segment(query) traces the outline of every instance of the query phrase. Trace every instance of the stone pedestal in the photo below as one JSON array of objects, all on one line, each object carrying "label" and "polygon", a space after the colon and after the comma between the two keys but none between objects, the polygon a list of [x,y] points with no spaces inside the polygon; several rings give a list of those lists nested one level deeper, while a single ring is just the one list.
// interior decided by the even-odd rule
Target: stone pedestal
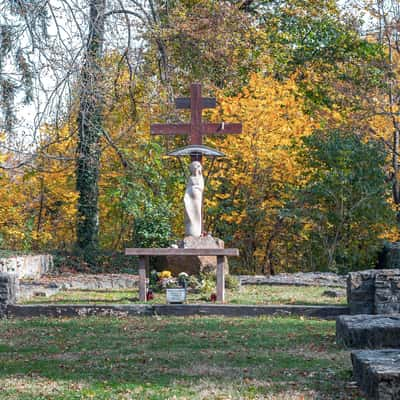
[{"label": "stone pedestal", "polygon": [[351,314],[391,314],[400,313],[400,269],[387,269],[385,270],[368,270],[349,273],[347,284],[347,291],[348,303],[350,308]]},{"label": "stone pedestal", "polygon": [[351,314],[374,314],[374,304],[375,286],[374,288],[376,270],[366,270],[364,271],[352,272],[348,274],[347,287],[347,298]]},{"label": "stone pedestal", "polygon": [[[215,273],[217,269],[217,258],[214,256],[167,256],[166,261],[167,265],[166,269],[172,272],[175,277],[181,272],[185,272],[190,275],[194,274],[214,272]],[[178,248],[208,249],[213,249],[224,248],[224,242],[220,239],[209,236],[203,237],[198,237],[188,236],[178,243]],[[227,259],[225,256],[225,274],[229,273],[229,268]]]},{"label": "stone pedestal", "polygon": [[337,318],[336,325],[336,339],[337,343],[348,348],[369,349],[396,348],[400,348],[400,315],[354,315],[350,316],[342,315]]},{"label": "stone pedestal", "polygon": [[375,276],[375,286],[374,309],[374,314],[389,314],[400,313],[400,269],[394,270],[378,271]]},{"label": "stone pedestal", "polygon": [[400,398],[400,350],[385,350],[371,351],[365,350],[352,352],[351,356],[353,367],[353,374],[361,389],[369,399],[380,400],[392,400]]}]

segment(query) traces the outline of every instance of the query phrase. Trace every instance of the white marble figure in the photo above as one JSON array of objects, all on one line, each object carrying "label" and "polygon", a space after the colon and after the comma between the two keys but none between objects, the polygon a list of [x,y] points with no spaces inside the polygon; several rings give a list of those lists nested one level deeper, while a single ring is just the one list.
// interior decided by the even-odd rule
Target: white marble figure
[{"label": "white marble figure", "polygon": [[201,162],[195,161],[190,164],[189,168],[191,175],[188,180],[184,197],[185,215],[185,236],[189,236],[200,237],[202,232],[202,200],[204,188],[204,181],[202,173],[202,167]]}]

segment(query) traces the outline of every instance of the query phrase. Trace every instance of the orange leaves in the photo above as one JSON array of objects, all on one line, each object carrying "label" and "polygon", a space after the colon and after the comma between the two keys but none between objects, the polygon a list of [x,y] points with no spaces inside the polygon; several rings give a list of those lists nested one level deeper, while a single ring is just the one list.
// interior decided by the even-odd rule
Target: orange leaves
[{"label": "orange leaves", "polygon": [[38,149],[34,164],[17,171],[0,171],[0,234],[6,247],[18,250],[40,249],[44,247],[58,247],[74,241],[74,226],[77,195],[75,191],[74,170],[74,141],[66,127],[56,132],[50,126],[44,126],[43,131],[44,139]]},{"label": "orange leaves", "polygon": [[[230,135],[225,138],[207,138],[212,145],[222,150],[229,157],[220,164],[221,168],[216,171],[214,181],[223,182],[215,193],[213,201],[219,203],[219,218],[232,226],[234,239],[248,243],[249,238],[254,238],[254,256],[260,263],[265,252],[264,246],[272,232],[279,211],[289,196],[289,185],[295,185],[300,174],[300,167],[297,163],[293,147],[302,137],[310,134],[318,125],[303,111],[304,103],[302,97],[298,93],[294,77],[283,82],[279,82],[268,76],[252,74],[248,85],[244,87],[239,95],[232,97],[224,97],[222,93],[219,100],[220,108],[214,115],[215,120],[223,119],[227,122],[243,122],[243,131],[242,135]],[[206,208],[214,206],[210,200],[206,200]]]},{"label": "orange leaves", "polygon": [[244,127],[243,134],[239,136],[230,136],[218,144],[223,150],[236,159],[240,158],[233,179],[243,183],[257,180],[258,176],[266,170],[273,180],[277,176],[281,180],[292,180],[294,164],[290,151],[291,145],[301,137],[310,134],[316,125],[303,111],[303,100],[297,95],[294,78],[282,83],[278,82],[269,77],[264,77],[259,74],[253,74],[247,87],[243,89],[240,96],[221,99],[221,111],[227,121],[242,121]]}]

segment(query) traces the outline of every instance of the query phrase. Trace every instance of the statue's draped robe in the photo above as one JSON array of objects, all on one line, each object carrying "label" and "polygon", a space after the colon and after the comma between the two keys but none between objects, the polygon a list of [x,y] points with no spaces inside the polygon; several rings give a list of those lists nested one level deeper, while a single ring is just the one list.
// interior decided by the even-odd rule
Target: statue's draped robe
[{"label": "statue's draped robe", "polygon": [[202,202],[204,187],[204,182],[201,165],[199,162],[195,161],[190,164],[190,169],[191,175],[188,180],[184,197],[185,215],[185,236],[191,236],[200,237],[202,232]]}]

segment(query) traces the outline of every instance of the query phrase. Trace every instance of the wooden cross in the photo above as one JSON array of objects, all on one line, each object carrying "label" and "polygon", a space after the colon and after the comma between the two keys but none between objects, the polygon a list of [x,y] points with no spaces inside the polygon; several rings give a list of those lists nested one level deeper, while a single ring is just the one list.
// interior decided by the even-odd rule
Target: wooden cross
[{"label": "wooden cross", "polygon": [[[190,123],[172,124],[151,124],[151,135],[189,135],[191,145],[202,145],[202,139],[203,135],[228,134],[240,134],[242,131],[242,124],[238,123],[202,123],[202,110],[206,108],[216,108],[216,98],[201,98],[201,84],[195,83],[191,84],[190,91],[191,95],[190,98],[179,98],[175,99],[175,105],[177,109],[191,109],[191,119]],[[201,161],[202,159],[201,155],[191,155],[192,161]]]}]

